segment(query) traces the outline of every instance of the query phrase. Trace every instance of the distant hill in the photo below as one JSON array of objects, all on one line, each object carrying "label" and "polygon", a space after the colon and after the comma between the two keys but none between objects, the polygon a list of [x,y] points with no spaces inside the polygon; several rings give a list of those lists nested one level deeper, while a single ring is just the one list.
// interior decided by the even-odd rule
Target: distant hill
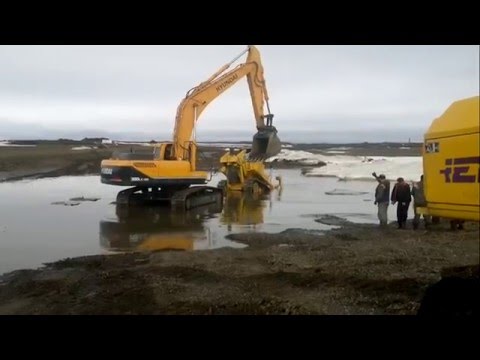
[{"label": "distant hill", "polygon": [[103,140],[109,140],[109,138],[103,137],[98,137],[90,138],[86,137],[81,140],[82,143],[102,143]]},{"label": "distant hill", "polygon": [[77,140],[62,138],[54,140],[43,140],[39,139],[27,140],[10,140],[9,142],[13,144],[24,145],[35,145],[46,144],[44,145],[53,144],[73,145],[84,144],[93,145],[97,144],[101,144],[103,139],[108,139],[106,138],[84,138],[81,140]]}]

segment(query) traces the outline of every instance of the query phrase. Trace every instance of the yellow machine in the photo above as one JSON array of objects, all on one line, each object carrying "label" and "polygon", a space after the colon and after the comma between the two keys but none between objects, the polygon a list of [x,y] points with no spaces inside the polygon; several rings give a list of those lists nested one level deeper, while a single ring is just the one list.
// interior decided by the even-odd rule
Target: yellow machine
[{"label": "yellow machine", "polygon": [[[220,189],[213,187],[191,185],[205,185],[209,180],[209,173],[196,170],[196,155],[195,126],[200,115],[211,102],[244,77],[247,78],[258,132],[254,135],[251,152],[248,156],[253,160],[262,160],[278,154],[282,148],[276,129],[273,125],[273,115],[270,111],[263,67],[258,49],[250,45],[246,50],[215,73],[207,80],[190,90],[177,109],[173,138],[172,142],[156,145],[152,154],[119,153],[101,162],[101,181],[105,184],[134,187],[120,192],[117,196],[117,203],[127,203],[149,201],[167,201],[175,207],[190,208],[220,201],[222,194]],[[229,67],[245,53],[248,53],[247,60],[228,72]],[[264,105],[267,106],[268,113],[264,114]]]},{"label": "yellow machine", "polygon": [[423,155],[424,183],[424,189],[428,207],[419,209],[420,213],[451,219],[480,221],[479,197],[480,177],[479,161],[480,157],[479,118],[479,96],[456,101],[438,118],[433,121],[425,136]]},{"label": "yellow machine", "polygon": [[233,225],[253,225],[262,224],[264,221],[264,212],[267,205],[264,198],[257,195],[247,194],[240,192],[229,192],[225,198],[225,203],[221,217],[221,222],[229,226],[229,228]]},{"label": "yellow machine", "polygon": [[218,225],[214,225],[215,230],[211,232],[211,227],[207,223],[209,219],[219,217],[219,223],[227,226],[228,232],[232,231],[232,227],[254,226],[264,223],[264,213],[268,205],[265,197],[234,191],[226,194],[224,203],[200,206],[188,211],[177,211],[163,207],[153,206],[134,206],[123,204],[116,204],[116,219],[102,220],[99,225],[100,244],[102,248],[114,252],[177,250],[189,250],[210,249],[215,242],[215,238],[219,233]]},{"label": "yellow machine", "polygon": [[265,165],[263,161],[250,161],[248,155],[247,150],[242,150],[236,153],[232,150],[230,150],[222,156],[220,160],[221,166],[220,171],[226,176],[227,180],[222,181],[217,185],[223,188],[227,191],[240,191],[247,192],[254,194],[268,193],[272,190],[281,186],[281,180],[278,176],[276,179],[280,182],[277,185],[273,184],[271,177],[265,172]]},{"label": "yellow machine", "polygon": [[132,206],[124,204],[116,204],[116,210],[117,220],[100,220],[100,243],[103,248],[114,252],[176,250],[185,250],[208,249],[211,241],[209,229],[204,226],[204,219],[222,213],[223,204],[211,204],[195,208],[190,211],[172,211],[164,207],[150,206]]}]

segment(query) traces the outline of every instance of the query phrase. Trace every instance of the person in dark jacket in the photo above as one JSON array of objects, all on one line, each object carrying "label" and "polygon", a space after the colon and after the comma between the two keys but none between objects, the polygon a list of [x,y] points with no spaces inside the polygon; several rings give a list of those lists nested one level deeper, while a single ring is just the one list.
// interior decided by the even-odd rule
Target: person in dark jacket
[{"label": "person in dark jacket", "polygon": [[406,228],[406,221],[408,217],[408,210],[411,200],[411,192],[409,184],[405,182],[403,178],[397,178],[397,182],[393,188],[391,197],[392,205],[395,205],[398,201],[397,210],[397,221],[399,229]]},{"label": "person in dark jacket", "polygon": [[388,211],[390,192],[390,183],[383,174],[377,176],[375,172],[371,174],[374,176],[378,182],[375,192],[375,200],[374,204],[378,206],[378,218],[382,227],[387,226],[388,222]]}]

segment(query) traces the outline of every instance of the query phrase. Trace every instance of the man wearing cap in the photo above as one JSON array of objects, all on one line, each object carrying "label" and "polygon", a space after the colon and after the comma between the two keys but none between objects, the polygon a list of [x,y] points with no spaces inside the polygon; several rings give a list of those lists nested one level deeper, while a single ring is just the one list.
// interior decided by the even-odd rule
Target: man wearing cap
[{"label": "man wearing cap", "polygon": [[378,182],[375,192],[375,200],[374,204],[378,206],[378,218],[380,222],[380,226],[384,227],[388,225],[388,210],[390,195],[390,182],[386,180],[386,178],[384,174],[377,176],[375,172],[371,175],[373,175]]}]

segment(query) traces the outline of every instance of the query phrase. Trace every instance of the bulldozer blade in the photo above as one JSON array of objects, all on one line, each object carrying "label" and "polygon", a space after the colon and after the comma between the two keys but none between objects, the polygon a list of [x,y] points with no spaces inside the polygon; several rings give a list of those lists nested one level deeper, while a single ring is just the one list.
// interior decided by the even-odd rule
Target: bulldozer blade
[{"label": "bulldozer blade", "polygon": [[272,126],[261,129],[254,135],[253,139],[252,148],[248,158],[255,160],[264,160],[276,155],[281,151],[281,142],[277,135],[277,131],[275,127]]}]

